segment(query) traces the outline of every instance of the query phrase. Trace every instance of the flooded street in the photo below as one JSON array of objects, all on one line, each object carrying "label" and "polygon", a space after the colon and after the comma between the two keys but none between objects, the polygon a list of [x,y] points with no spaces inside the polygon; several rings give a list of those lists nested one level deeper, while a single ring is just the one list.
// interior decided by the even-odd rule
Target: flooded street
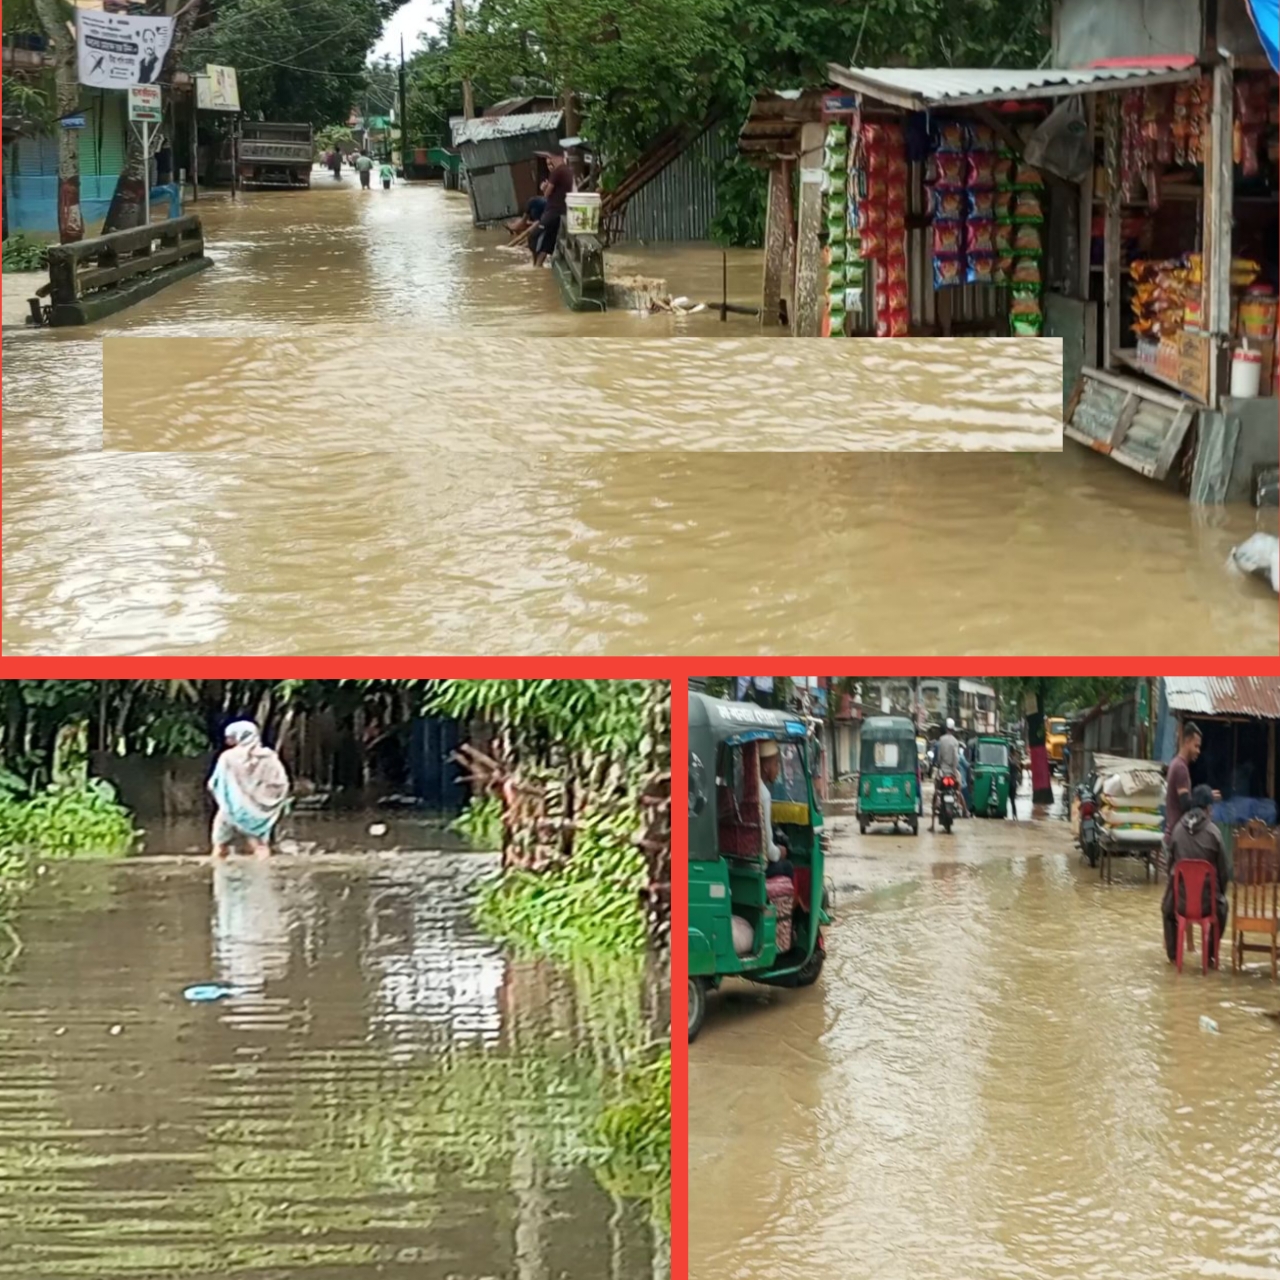
[{"label": "flooded street", "polygon": [[[661,1280],[669,1273],[665,1242],[642,1205],[608,1195],[588,1165],[588,1152],[622,1029],[645,1036],[666,1013],[656,987],[646,989],[637,972],[588,980],[544,964],[515,962],[469,922],[475,882],[494,870],[490,855],[439,853],[387,855],[331,854],[220,864],[173,856],[53,866],[16,920],[25,948],[0,982],[0,1277],[144,1280],[190,1275],[461,1280]],[[244,993],[213,1005],[185,1002],[183,988],[199,982],[226,982]]]},{"label": "flooded street", "polygon": [[[836,803],[830,873],[837,887],[837,917],[821,982],[805,992],[776,992],[738,984],[709,1002],[706,1026],[690,1053],[691,1280],[797,1280],[818,1274],[873,1275],[890,1280],[1156,1280],[1189,1275],[1276,1280],[1280,1271],[1280,1031],[1263,1013],[1280,1009],[1280,993],[1268,978],[1172,969],[1163,956],[1159,889],[1129,865],[1109,887],[1080,862],[1065,821],[1042,813],[1030,823],[1024,822],[962,821],[952,836],[893,837],[885,827],[860,838],[849,806]],[[1199,1029],[1202,1013],[1218,1022],[1220,1036]]]},{"label": "flooded street", "polygon": [[[84,332],[5,333],[5,655],[237,653],[978,652],[1277,653],[1275,595],[1224,570],[1229,548],[1275,514],[1202,509],[1070,444],[1065,453],[958,453],[946,434],[994,438],[1054,415],[1034,362],[1013,370],[1002,346],[977,346],[971,371],[930,342],[923,369],[880,344],[770,343],[749,317],[572,314],[563,307],[550,271],[534,272],[499,232],[474,231],[465,199],[429,186],[367,194],[318,174],[312,192],[199,202],[216,267]],[[666,277],[672,290],[717,303],[721,256],[702,245],[619,249],[618,270]],[[783,463],[727,449],[793,449],[833,409],[882,444],[898,430],[930,454],[792,454]],[[707,347],[688,341],[671,371],[644,337],[732,339],[733,355],[709,387]],[[856,397],[805,370],[835,345],[865,363]],[[750,303],[758,282],[758,255],[730,254],[729,300]],[[600,416],[594,454],[572,452],[564,423],[584,405]],[[1166,616],[1172,599],[1194,600],[1205,625],[1171,630]],[[105,453],[102,384],[104,337],[112,344]],[[521,370],[542,376],[547,395],[520,399]],[[699,384],[696,396],[673,396],[673,376]],[[175,351],[174,336],[209,339]]]}]

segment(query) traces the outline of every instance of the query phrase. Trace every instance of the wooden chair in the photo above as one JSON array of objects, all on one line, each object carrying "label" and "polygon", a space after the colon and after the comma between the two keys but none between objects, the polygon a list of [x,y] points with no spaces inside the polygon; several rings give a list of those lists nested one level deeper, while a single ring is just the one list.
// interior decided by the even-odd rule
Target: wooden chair
[{"label": "wooden chair", "polygon": [[[1280,963],[1280,856],[1275,833],[1260,822],[1251,821],[1235,840],[1232,897],[1233,971],[1242,970],[1245,952],[1258,952],[1270,955],[1272,980],[1277,980]],[[1265,944],[1245,942],[1245,934],[1261,934],[1269,938]]]}]

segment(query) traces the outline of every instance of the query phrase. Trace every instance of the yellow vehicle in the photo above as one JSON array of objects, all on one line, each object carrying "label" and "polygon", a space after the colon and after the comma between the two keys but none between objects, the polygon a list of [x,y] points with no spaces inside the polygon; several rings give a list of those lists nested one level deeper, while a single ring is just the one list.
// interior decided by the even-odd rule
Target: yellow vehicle
[{"label": "yellow vehicle", "polygon": [[1069,741],[1069,724],[1066,719],[1058,717],[1048,717],[1045,722],[1045,731],[1046,749],[1051,772],[1059,775],[1064,770],[1064,753]]}]

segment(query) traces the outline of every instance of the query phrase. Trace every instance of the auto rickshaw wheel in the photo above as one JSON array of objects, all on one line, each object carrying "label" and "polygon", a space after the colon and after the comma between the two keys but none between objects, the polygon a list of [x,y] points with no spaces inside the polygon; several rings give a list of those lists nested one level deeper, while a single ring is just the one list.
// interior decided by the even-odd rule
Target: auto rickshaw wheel
[{"label": "auto rickshaw wheel", "polygon": [[864,837],[868,829],[868,823],[866,818],[860,814],[858,819],[860,832]]},{"label": "auto rickshaw wheel", "polygon": [[706,1008],[706,985],[702,979],[690,976],[689,980],[688,1037],[690,1044],[694,1041],[704,1021]]},{"label": "auto rickshaw wheel", "polygon": [[912,816],[910,820],[909,827],[911,833],[913,837],[918,835],[919,825],[919,820],[917,816]]},{"label": "auto rickshaw wheel", "polygon": [[816,945],[812,954],[803,966],[792,976],[787,985],[797,987],[802,987],[813,985],[818,979],[822,971],[825,960],[825,950],[820,946]]}]

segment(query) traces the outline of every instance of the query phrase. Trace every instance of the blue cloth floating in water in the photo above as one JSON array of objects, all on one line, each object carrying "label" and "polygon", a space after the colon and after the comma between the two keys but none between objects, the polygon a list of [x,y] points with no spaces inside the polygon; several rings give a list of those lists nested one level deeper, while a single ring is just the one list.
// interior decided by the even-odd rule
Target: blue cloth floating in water
[{"label": "blue cloth floating in water", "polygon": [[220,984],[207,983],[191,985],[183,991],[184,999],[194,1002],[209,1002],[232,997],[242,994],[241,989]]}]

